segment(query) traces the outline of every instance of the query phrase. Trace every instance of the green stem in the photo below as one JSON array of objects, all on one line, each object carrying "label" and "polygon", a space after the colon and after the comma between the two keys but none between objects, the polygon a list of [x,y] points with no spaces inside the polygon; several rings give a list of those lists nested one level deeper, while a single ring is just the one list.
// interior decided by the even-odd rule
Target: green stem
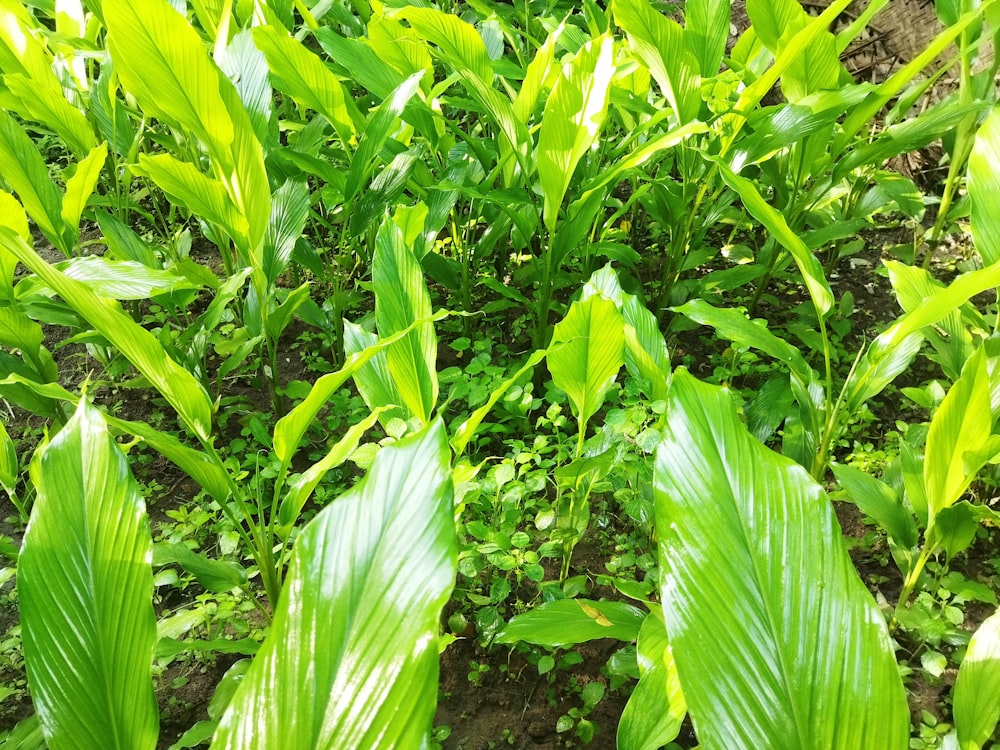
[{"label": "green stem", "polygon": [[899,626],[898,614],[908,601],[919,578],[926,564],[935,551],[933,548],[925,548],[922,551],[916,563],[907,575],[891,620],[889,626],[889,631],[891,635]]},{"label": "green stem", "polygon": [[[234,512],[225,498],[217,498],[223,511],[232,523],[257,564],[267,599],[273,609],[277,603],[280,590],[280,583],[271,546],[266,533],[262,533],[261,528],[255,520],[239,485],[228,470],[225,471],[230,496],[239,509],[239,516]],[[222,459],[211,440],[201,440],[203,448],[217,465],[224,466]]]},{"label": "green stem", "polygon": [[543,276],[539,292],[538,301],[536,311],[535,349],[544,349],[548,345],[549,331],[549,313],[551,301],[552,285],[552,235],[550,235],[550,241],[547,245],[543,258]]}]

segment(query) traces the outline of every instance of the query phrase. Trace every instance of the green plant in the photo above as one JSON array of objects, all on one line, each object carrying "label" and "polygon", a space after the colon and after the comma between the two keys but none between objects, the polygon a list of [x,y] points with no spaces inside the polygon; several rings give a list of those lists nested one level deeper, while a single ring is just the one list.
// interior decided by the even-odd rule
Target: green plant
[{"label": "green plant", "polygon": [[[455,555],[447,442],[439,423],[379,454],[367,479],[319,516],[298,537],[285,590],[267,638],[221,717],[214,735],[214,746],[269,747],[273,736],[299,736],[298,745],[387,742],[415,746],[430,728],[434,691],[412,687],[437,685],[437,618],[453,582]],[[104,747],[116,743],[138,748],[156,745],[157,719],[149,671],[155,638],[150,557],[151,540],[142,501],[122,455],[97,412],[82,399],[72,420],[38,455],[39,496],[20,562],[22,613],[29,681],[48,746]],[[305,708],[296,697],[319,681],[329,699]],[[413,551],[404,561],[409,570],[420,570],[421,587],[413,588],[400,573],[403,559],[397,552],[404,543]],[[339,689],[335,685],[359,680],[374,687],[395,683],[395,688],[373,694]],[[318,629],[328,630],[332,622],[341,636],[327,640],[323,658],[317,658],[315,646]],[[260,706],[289,705],[279,718]],[[385,654],[383,633],[392,635],[393,655]],[[127,526],[105,522],[112,517],[127,519]],[[357,618],[330,617],[347,609]],[[342,584],[327,585],[335,571]],[[107,691],[93,691],[93,684],[107,685]],[[343,528],[355,529],[349,538],[342,534]],[[308,713],[318,720],[301,722]],[[133,562],[122,566],[123,554]]]},{"label": "green plant", "polygon": [[[904,695],[884,620],[848,560],[830,504],[819,486],[796,464],[762,447],[739,422],[728,395],[679,370],[674,374],[668,399],[664,439],[658,451],[654,482],[661,553],[663,610],[684,696],[704,747],[756,747],[763,740],[797,745],[905,747],[909,726]],[[858,717],[856,721],[840,721],[840,714]],[[717,648],[723,638],[732,648]],[[737,683],[729,675],[742,675]]]}]

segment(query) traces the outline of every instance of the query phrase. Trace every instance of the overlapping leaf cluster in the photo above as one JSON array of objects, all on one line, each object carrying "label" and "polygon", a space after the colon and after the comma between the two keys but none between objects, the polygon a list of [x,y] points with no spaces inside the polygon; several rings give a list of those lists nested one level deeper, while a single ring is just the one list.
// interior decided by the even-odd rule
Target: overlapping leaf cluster
[{"label": "overlapping leaf cluster", "polygon": [[[407,2],[168,2],[161,0],[0,1],[0,398],[46,422],[47,434],[29,462],[0,429],[0,481],[27,526],[16,565],[25,658],[36,717],[6,737],[13,747],[154,748],[159,724],[150,671],[155,655],[189,646],[154,628],[152,568],[177,564],[213,593],[242,589],[260,608],[268,636],[220,685],[209,718],[185,739],[221,747],[424,747],[434,712],[441,614],[457,579],[499,569],[488,596],[466,589],[482,640],[557,648],[604,636],[636,643],[629,674],[638,679],[617,734],[621,748],[657,748],[676,739],[688,713],[701,747],[904,748],[910,732],[892,635],[915,629],[909,599],[926,584],[929,564],[953,560],[997,514],[967,492],[1000,453],[1000,357],[995,312],[972,302],[1000,285],[1000,117],[995,110],[996,60],[982,56],[1000,1],[938,3],[942,26],[923,51],[876,81],[856,80],[840,58],[886,3],[875,0],[843,23],[850,0],[836,0],[815,17],[793,0],[747,0],[748,29],[732,38],[729,0],[692,0],[672,10],[650,0]],[[886,161],[944,137],[949,163],[933,222],[903,257],[883,264],[902,312],[844,357],[842,329],[853,301],[829,280],[882,221],[903,222],[917,232],[931,198]],[[154,543],[144,501],[122,445],[132,436],[198,484],[240,541],[230,559],[211,559],[182,545]],[[615,589],[643,606],[586,598],[571,558],[610,491],[638,498],[623,516],[646,532],[658,564],[647,580],[613,579]],[[931,415],[908,430],[880,476],[835,460],[846,428],[923,354],[944,380],[907,393]],[[729,395],[671,366],[671,341],[704,325],[735,354],[754,350],[776,361],[739,416]],[[853,569],[822,481],[831,469],[840,490],[880,527],[903,581],[895,604],[883,615]],[[970,641],[954,692],[955,737],[962,749],[984,747],[1000,717],[995,616]],[[439,336],[457,350],[500,335],[521,352],[476,399],[471,374],[439,369]],[[255,483],[228,448],[232,380],[252,381],[261,391]],[[372,430],[385,435],[365,477],[304,523],[310,501]],[[946,284],[929,272],[941,238],[969,220],[977,265]],[[108,383],[165,401],[170,420],[122,419],[92,394]],[[284,373],[289,347],[304,338],[329,347],[327,373],[294,388]],[[347,386],[367,408],[306,458],[305,439],[322,429],[324,409]],[[524,531],[528,499],[500,491],[533,460],[543,471],[531,535]],[[537,586],[537,606],[503,623],[499,603],[513,593],[508,575]],[[99,367],[93,385],[68,378],[63,342],[80,344]],[[753,317],[776,304],[775,289],[807,299],[792,322]],[[955,61],[957,91],[930,107],[914,108]],[[642,427],[628,433],[614,398],[636,402]],[[567,441],[544,460],[543,422]],[[589,742],[595,727],[583,716],[576,735]],[[499,449],[517,456],[483,469]]]}]

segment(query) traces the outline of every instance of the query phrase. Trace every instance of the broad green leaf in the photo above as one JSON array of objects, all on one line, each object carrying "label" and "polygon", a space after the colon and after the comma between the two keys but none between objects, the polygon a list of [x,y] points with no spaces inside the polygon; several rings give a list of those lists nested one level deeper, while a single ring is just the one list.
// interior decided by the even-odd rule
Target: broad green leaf
[{"label": "broad green leaf", "polygon": [[[355,237],[359,236],[371,228],[398,204],[419,161],[419,154],[415,148],[396,155],[374,179],[353,206],[348,225],[351,235]],[[404,207],[394,209],[397,216]],[[410,242],[405,243],[412,247]]]},{"label": "broad green leaf", "polygon": [[12,306],[0,306],[0,344],[20,350],[25,357],[35,357],[38,350],[44,338],[44,334],[39,323],[29,318],[22,310]]},{"label": "broad green leaf", "polygon": [[637,296],[624,293],[617,276],[610,264],[595,272],[584,286],[581,295],[581,301],[585,301],[594,294],[600,294],[614,302],[623,315],[625,341],[624,362],[631,377],[635,378],[640,382],[644,392],[654,401],[664,399],[671,370],[666,343],[654,315],[644,306]]},{"label": "broad green leaf", "polygon": [[347,104],[348,100],[343,85],[327,67],[322,60],[284,30],[269,26],[259,26],[254,31],[255,42],[266,58],[274,86],[287,94],[302,105],[319,113],[333,126],[345,148],[349,148],[356,136],[356,129]]},{"label": "broad green leaf", "polygon": [[[372,282],[375,294],[375,319],[380,339],[385,339],[414,325],[417,321],[430,319],[431,303],[420,265],[405,242],[401,230],[392,220],[387,218],[378,231],[372,265]],[[388,368],[405,406],[425,424],[429,422],[438,397],[438,385],[436,369],[437,339],[432,322],[427,322],[419,325],[400,341],[387,348],[386,355]]]},{"label": "broad green leaf", "polygon": [[62,196],[50,176],[44,160],[22,127],[6,112],[0,110],[0,162],[4,165],[3,178],[9,187],[16,193],[26,212],[45,235],[64,255],[70,256],[75,233],[66,231],[61,217],[62,205]]},{"label": "broad green leaf", "polygon": [[159,567],[175,564],[194,576],[206,590],[219,593],[227,592],[247,584],[246,571],[238,564],[234,562],[209,558],[199,554],[182,544],[156,543],[152,549],[152,567]]},{"label": "broad green leaf", "polygon": [[948,286],[936,292],[911,311],[902,316],[871,343],[864,357],[849,378],[845,386],[845,404],[848,410],[852,411],[869,398],[877,394],[897,375],[904,370],[919,349],[922,337],[914,335],[927,327],[935,324],[949,316],[953,311],[981,292],[1000,286],[1000,261],[984,268],[961,275]]},{"label": "broad green leaf", "polygon": [[683,368],[674,373],[664,421],[664,440],[658,451],[654,472],[654,492],[660,549],[663,610],[684,693],[702,748],[708,750],[829,748],[902,750],[908,746],[909,718],[904,692],[884,619],[851,563],[834,512],[821,487],[798,465],[764,447],[747,433],[726,390],[699,382]]},{"label": "broad green leaf", "polygon": [[984,103],[979,103],[961,106],[952,101],[946,101],[932,107],[918,116],[910,118],[882,130],[873,142],[854,147],[836,164],[835,175],[845,177],[858,168],[878,164],[901,153],[914,151],[952,131],[970,114],[984,108]]},{"label": "broad green leaf", "polygon": [[433,8],[421,8],[410,6],[397,13],[396,17],[406,20],[418,35],[435,45],[443,58],[457,68],[461,67],[487,86],[491,85],[494,77],[493,66],[483,40],[476,28],[459,17]]},{"label": "broad green leaf", "polygon": [[209,176],[193,164],[181,161],[167,153],[150,156],[141,153],[136,173],[148,177],[176,203],[187,208],[199,218],[222,228],[231,238],[245,249],[248,245],[249,226],[245,218],[231,200],[224,185],[219,181]]},{"label": "broad green leaf", "polygon": [[0,734],[0,740],[3,740],[5,750],[46,750],[46,745],[38,715],[32,715],[17,723],[8,733]]},{"label": "broad green leaf", "polygon": [[886,346],[880,337],[871,343],[860,360],[850,373],[843,389],[845,395],[844,403],[847,413],[854,413],[866,402],[883,391],[886,386],[908,367],[920,350],[923,343],[923,334],[916,332],[899,339],[895,339]]},{"label": "broad green leaf", "polygon": [[386,64],[404,77],[409,77],[417,73],[425,73],[423,88],[430,92],[434,65],[431,46],[413,28],[408,28],[397,18],[382,14],[373,18],[367,28],[367,46]]},{"label": "broad green leaf", "polygon": [[539,134],[537,160],[539,177],[544,199],[543,220],[550,231],[554,231],[565,194],[579,162],[599,137],[607,112],[611,79],[614,73],[613,54],[613,41],[608,35],[587,44],[563,69],[554,86],[545,107]]},{"label": "broad green leaf", "polygon": [[203,439],[207,439],[212,430],[212,407],[210,399],[198,380],[169,357],[158,340],[124,313],[119,306],[99,297],[83,283],[69,278],[49,265],[21,238],[8,229],[0,226],[0,243],[44,283],[56,292],[71,308],[123,354],[150,382],[166,399],[177,412],[190,430]]},{"label": "broad green leaf", "polygon": [[[795,394],[791,386],[789,375],[785,373],[780,373],[769,378],[757,390],[745,412],[748,430],[762,443],[770,438],[778,427],[792,413]],[[803,459],[813,454],[803,451]]]},{"label": "broad green leaf", "polygon": [[698,62],[701,76],[707,78],[716,76],[719,72],[719,67],[726,49],[726,42],[730,34],[731,0],[688,0],[684,6],[685,20],[684,34],[686,45]]},{"label": "broad green leaf", "polygon": [[927,438],[924,461],[924,481],[930,513],[928,528],[934,525],[934,516],[958,500],[989,456],[970,461],[971,456],[986,447],[991,433],[992,419],[990,404],[990,383],[986,365],[985,350],[980,349],[966,364],[961,377],[952,386],[932,419]]},{"label": "broad green leaf", "polygon": [[527,66],[524,77],[513,103],[513,110],[520,122],[528,126],[544,87],[552,85],[548,82],[554,76],[553,67],[555,59],[556,43],[563,29],[561,25],[556,30],[550,33],[543,44],[539,46],[532,61]]},{"label": "broad green leaf", "polygon": [[972,204],[971,211],[971,225],[976,248],[983,260],[984,265],[990,266],[1000,260],[1000,170],[996,169],[1000,161],[1000,108],[995,107],[988,115],[977,133],[968,164],[968,189]]},{"label": "broad green leaf", "polygon": [[925,548],[943,552],[946,560],[950,562],[958,554],[967,550],[974,540],[980,528],[979,515],[970,503],[963,501],[940,510],[933,518],[933,525],[928,527],[925,533]]},{"label": "broad green leaf", "polygon": [[0,68],[6,75],[19,74],[38,81],[40,86],[49,83],[54,77],[51,67],[53,59],[44,46],[41,35],[37,34],[37,22],[26,4],[13,2],[0,3]]},{"label": "broad green leaf", "polygon": [[669,644],[662,612],[654,610],[644,620],[638,636],[637,649],[640,677],[623,711],[617,732],[617,746],[619,750],[657,750],[676,738],[687,713],[687,709],[673,655]]},{"label": "broad green leaf", "polygon": [[274,283],[290,262],[296,242],[302,234],[308,217],[310,205],[310,195],[306,181],[288,179],[274,194],[271,204],[271,216],[264,238],[263,270],[269,285]]},{"label": "broad green leaf", "polygon": [[698,323],[712,326],[721,337],[741,345],[757,349],[785,363],[796,378],[803,383],[808,383],[814,378],[812,370],[797,348],[770,332],[764,321],[747,319],[743,313],[737,310],[728,308],[715,308],[703,300],[694,299],[673,310]]},{"label": "broad green leaf", "polygon": [[126,0],[103,0],[102,6],[108,33],[108,47],[117,72],[126,90],[134,96],[147,114],[178,124],[197,136],[216,160],[230,152],[235,136],[233,122],[220,93],[220,72],[211,60],[197,31],[165,0],[143,0],[139,4]]},{"label": "broad green leaf", "polygon": [[627,35],[631,50],[648,69],[674,111],[680,124],[685,124],[696,118],[701,107],[699,60],[686,42],[684,29],[675,21],[658,12],[648,0],[615,0],[613,5],[615,22]]},{"label": "broad green leaf", "polygon": [[101,210],[95,210],[94,214],[110,254],[113,259],[124,261],[135,261],[151,268],[160,268],[160,261],[149,245],[133,229],[114,215]]},{"label": "broad green leaf", "polygon": [[[936,352],[936,358],[951,381],[957,380],[965,363],[972,355],[976,348],[972,329],[987,330],[986,323],[970,303],[953,309],[939,319],[934,325],[923,328],[920,333],[932,344]],[[925,269],[893,261],[885,261],[890,281],[900,306],[907,313],[919,308],[946,286],[932,277]]]},{"label": "broad green leaf", "polygon": [[411,76],[398,86],[379,106],[371,116],[359,141],[357,149],[352,158],[344,191],[344,203],[351,203],[374,172],[378,157],[387,139],[398,126],[398,121],[406,106],[419,89],[419,85],[424,74],[422,71]]},{"label": "broad green leaf", "polygon": [[158,713],[150,672],[156,629],[152,602],[153,584],[149,562],[152,542],[143,501],[124,455],[109,434],[98,412],[82,399],[73,417],[43,450],[33,474],[38,492],[19,559],[18,586],[25,658],[33,701],[39,714],[49,748],[134,748],[140,750],[157,746]]},{"label": "broad green leaf", "polygon": [[[83,256],[59,263],[54,267],[68,278],[85,283],[90,290],[101,297],[122,300],[142,300],[159,295],[187,289],[199,289],[199,285],[171,271],[148,267],[138,262],[113,260],[98,256]],[[44,282],[39,282],[38,286],[44,286]]]},{"label": "broad green leaf", "polygon": [[50,86],[24,75],[6,75],[3,80],[11,94],[19,99],[21,104],[21,111],[28,119],[37,121],[53,129],[65,142],[74,155],[82,157],[95,148],[95,139],[94,132],[83,113],[67,100],[54,74],[49,70]]},{"label": "broad green leaf", "polygon": [[316,416],[334,393],[355,373],[379,353],[392,346],[426,323],[432,323],[447,316],[447,311],[441,311],[428,318],[415,321],[408,327],[390,336],[383,337],[376,343],[355,354],[349,354],[342,370],[324,375],[315,382],[307,396],[276,424],[274,434],[274,449],[276,455],[282,463],[289,463],[306,431],[312,423]]},{"label": "broad green leaf", "polygon": [[981,750],[992,736],[1000,716],[1000,613],[994,613],[981,624],[973,636],[959,669],[953,692],[953,708],[959,743],[962,750]]},{"label": "broad green leaf", "polygon": [[[756,110],[761,101],[773,88],[783,73],[802,59],[810,45],[821,35],[827,33],[830,26],[837,17],[851,4],[854,0],[833,0],[822,13],[789,38],[775,57],[774,64],[743,89],[736,104],[730,113],[724,116],[719,125],[724,135],[722,139],[721,153],[726,154],[737,139],[746,121],[747,114]],[[743,39],[757,39],[752,28]]]},{"label": "broad green leaf", "polygon": [[27,216],[23,207],[13,195],[4,191],[0,191],[0,224],[13,230],[26,241],[30,239],[31,234]]},{"label": "broad green leaf", "polygon": [[[823,30],[789,62],[781,77],[782,91],[790,101],[798,101],[812,93],[837,87],[842,69],[835,38],[829,31]],[[747,13],[753,23],[754,32],[776,57],[813,20],[796,0],[747,0]]]},{"label": "broad green leaf", "polygon": [[[97,126],[100,137],[109,143],[113,152],[120,157],[126,158],[136,138],[135,128],[130,120],[126,109],[116,95],[117,88],[117,80],[113,73],[114,67],[110,60],[102,66],[99,77],[91,88],[90,105],[90,113]],[[112,88],[112,80],[116,81],[115,88]]]},{"label": "broad green leaf", "polygon": [[61,217],[66,226],[76,233],[79,227],[80,219],[88,201],[96,186],[108,152],[106,142],[93,148],[85,158],[77,164],[66,180],[66,193],[62,202]]},{"label": "broad green leaf", "polygon": [[509,99],[492,87],[493,69],[485,44],[476,29],[456,16],[435,9],[408,6],[395,13],[396,17],[406,20],[417,35],[435,45],[437,54],[452,66],[473,97],[483,108],[506,141],[500,143],[501,161],[504,165],[506,184],[510,187],[514,164],[507,162],[507,154],[515,154],[524,173],[529,172],[528,151],[532,142],[524,123],[519,120]]},{"label": "broad green leaf", "polygon": [[[393,418],[407,419],[411,414],[403,404],[403,400],[389,371],[387,357],[384,350],[379,352],[363,365],[357,368],[353,376],[357,388],[368,406],[373,409],[382,408],[382,424]],[[350,356],[361,352],[379,343],[378,336],[345,319],[344,324],[344,343],[345,355]]]},{"label": "broad green leaf", "polygon": [[568,395],[579,421],[581,443],[588,419],[598,410],[624,362],[625,339],[623,330],[624,322],[621,314],[613,302],[601,296],[593,296],[584,301],[573,303],[566,317],[555,326],[547,360],[553,383]]},{"label": "broad green leaf", "polygon": [[667,384],[671,371],[669,354],[666,343],[654,315],[642,303],[636,295],[625,295],[622,311],[625,325],[625,349],[624,356],[626,368],[632,377],[638,380],[647,396],[654,401],[665,399],[667,391]]},{"label": "broad green leaf", "polygon": [[449,451],[443,426],[437,421],[418,434],[380,450],[368,475],[360,484],[323,510],[297,537],[285,585],[267,638],[222,719],[211,748],[249,750],[281,747],[338,750],[345,748],[419,748],[431,728],[437,695],[439,617],[454,584],[457,555]]},{"label": "broad green leaf", "polygon": [[915,521],[895,491],[885,483],[866,473],[852,466],[833,463],[832,468],[838,481],[861,512],[873,518],[895,543],[907,549],[916,546],[919,540],[919,534]]},{"label": "broad green leaf", "polygon": [[252,125],[253,132],[260,143],[266,144],[271,141],[271,128],[270,124],[274,97],[270,82],[269,73],[264,55],[255,45],[253,31],[248,29],[237,34],[223,51],[216,54],[216,62],[235,87]]},{"label": "broad green leaf", "polygon": [[363,39],[345,38],[329,27],[321,27],[315,31],[315,37],[331,60],[337,61],[345,70],[350,71],[355,81],[380,99],[386,98],[405,78],[401,73],[390,65]]},{"label": "broad green leaf", "polygon": [[515,616],[495,638],[494,643],[510,643],[525,642],[548,647],[563,647],[602,638],[613,638],[628,642],[634,641],[638,636],[646,615],[644,611],[628,603],[611,601],[598,601],[582,599],[563,599],[544,603],[525,613]]},{"label": "broad green leaf", "polygon": [[265,165],[263,148],[255,133],[253,123],[241,100],[237,88],[218,70],[220,90],[224,103],[232,119],[234,136],[230,153],[215,157],[230,198],[245,218],[249,228],[248,241],[250,252],[244,263],[258,269],[262,266],[262,244],[271,216],[271,189]]},{"label": "broad green leaf", "polygon": [[6,430],[2,422],[0,422],[0,486],[9,493],[16,487],[19,472],[19,465],[15,445]]},{"label": "broad green leaf", "polygon": [[723,164],[719,163],[721,174],[727,185],[739,194],[748,212],[764,225],[775,239],[790,252],[803,278],[819,317],[824,318],[833,305],[833,294],[823,272],[822,265],[796,232],[791,229],[783,215],[766,201],[752,181],[738,175]]},{"label": "broad green leaf", "polygon": [[333,445],[325,457],[311,466],[289,485],[289,489],[279,508],[277,522],[284,532],[288,532],[296,522],[305,503],[327,472],[346,461],[357,448],[361,438],[379,419],[386,407],[378,407],[358,423],[350,427],[344,436]]}]

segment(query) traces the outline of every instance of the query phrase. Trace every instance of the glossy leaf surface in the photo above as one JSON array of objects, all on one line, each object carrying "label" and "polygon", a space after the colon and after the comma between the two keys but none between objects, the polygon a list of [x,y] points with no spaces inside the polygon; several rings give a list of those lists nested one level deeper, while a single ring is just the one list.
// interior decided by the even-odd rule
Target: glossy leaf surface
[{"label": "glossy leaf surface", "polygon": [[34,472],[38,492],[19,562],[18,580],[25,655],[32,695],[50,749],[155,748],[159,716],[150,672],[156,632],[152,600],[153,586],[150,560],[152,544],[144,503],[121,450],[116,446],[98,412],[82,399],[73,417],[44,450]]},{"label": "glossy leaf surface", "polygon": [[958,672],[953,694],[954,718],[961,750],[980,750],[991,737],[1000,717],[1000,613],[994,613],[981,624],[972,638]]},{"label": "glossy leaf surface", "polygon": [[612,52],[614,42],[608,37],[602,37],[585,46],[570,63],[565,66],[545,106],[538,142],[538,169],[544,200],[544,221],[550,231],[554,231],[564,196],[579,162],[599,136],[608,108],[610,84],[614,69]]},{"label": "glossy leaf surface", "polygon": [[727,391],[700,382],[684,370],[677,371],[672,382],[665,419],[665,438],[658,451],[654,473],[656,523],[660,539],[663,609],[683,688],[701,745],[705,750],[747,748],[882,748],[897,750],[907,747],[909,718],[904,693],[884,620],[850,561],[831,505],[820,487],[799,466],[765,448],[745,431]]},{"label": "glossy leaf surface", "polygon": [[641,609],[624,602],[563,599],[544,603],[525,613],[514,617],[494,641],[498,643],[514,643],[521,641],[549,647],[566,646],[601,638],[614,638],[628,642],[636,639],[646,615]]},{"label": "glossy leaf surface", "polygon": [[583,430],[588,420],[598,409],[624,362],[624,321],[613,301],[596,295],[572,305],[565,319],[555,326],[552,343],[548,356],[548,364],[555,385],[567,393]]},{"label": "glossy leaf surface", "polygon": [[[375,292],[375,315],[380,338],[384,339],[412,327],[419,320],[429,320],[431,313],[431,302],[420,265],[405,241],[402,232],[394,222],[387,219],[378,232],[372,267],[372,281]],[[436,370],[437,339],[432,322],[420,323],[400,340],[386,349],[387,366],[405,406],[425,423],[429,422],[438,397],[438,384]]]},{"label": "glossy leaf surface", "polygon": [[268,637],[223,718],[211,747],[246,750],[278,748],[418,748],[431,727],[437,695],[438,659],[438,619],[455,581],[456,551],[449,452],[443,426],[437,421],[422,432],[379,451],[369,474],[359,485],[323,510],[298,536],[286,581]]},{"label": "glossy leaf surface", "polygon": [[644,621],[638,636],[637,649],[640,678],[623,712],[617,734],[618,750],[656,750],[675,739],[678,735],[687,710],[675,661],[668,640],[662,613],[654,610]]},{"label": "glossy leaf surface", "polygon": [[987,117],[979,130],[969,159],[968,188],[972,200],[971,223],[976,249],[980,254],[985,265],[990,265],[1000,260],[1000,171],[997,167],[1000,162],[1000,108],[994,108]]}]

